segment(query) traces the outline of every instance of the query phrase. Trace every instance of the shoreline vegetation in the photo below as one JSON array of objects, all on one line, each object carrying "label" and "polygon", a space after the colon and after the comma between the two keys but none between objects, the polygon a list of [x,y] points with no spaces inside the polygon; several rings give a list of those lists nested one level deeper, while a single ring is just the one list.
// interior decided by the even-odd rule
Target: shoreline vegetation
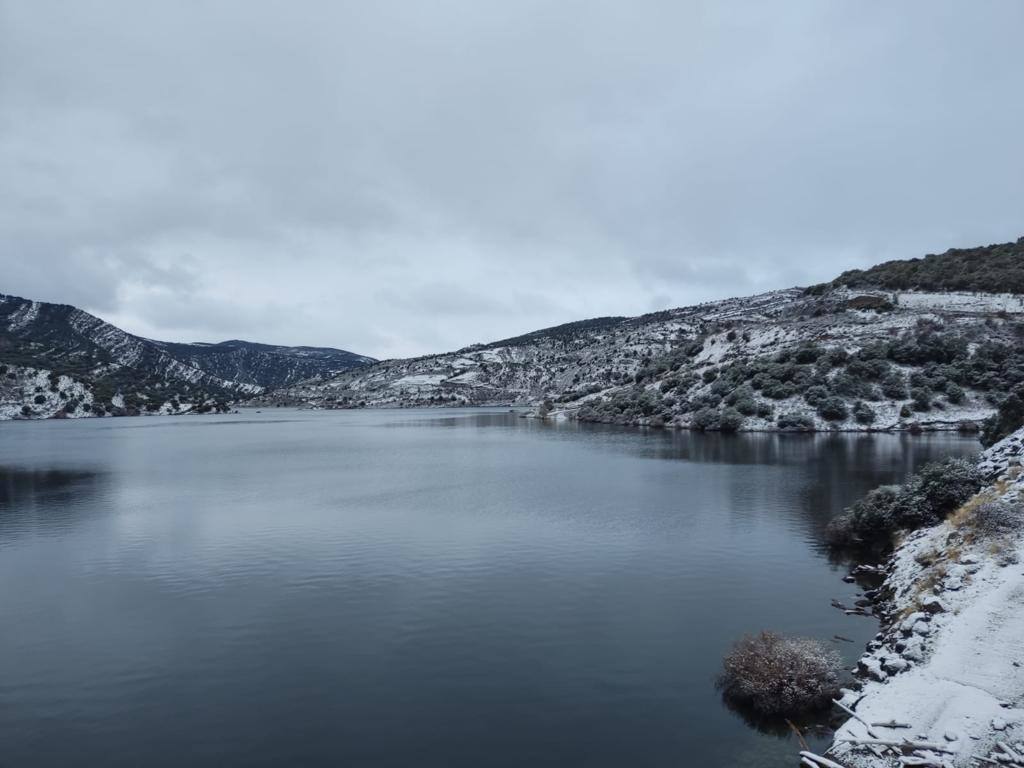
[{"label": "shoreline vegetation", "polygon": [[[832,523],[828,533],[831,548],[857,553],[861,559],[887,557],[881,565],[859,564],[845,580],[851,581],[866,574],[882,579],[878,588],[866,589],[855,610],[833,603],[848,614],[877,617],[880,629],[852,670],[853,680],[835,699],[826,702],[820,691],[837,688],[832,671],[821,664],[810,667],[802,660],[760,664],[757,675],[748,676],[762,695],[786,681],[813,676],[801,688],[820,694],[804,701],[827,710],[829,703],[848,718],[835,732],[833,743],[823,756],[801,750],[801,764],[815,768],[884,768],[914,765],[940,768],[986,764],[1024,766],[1024,512],[1024,426],[994,442],[974,463],[956,458],[928,465],[902,485],[878,487]],[[761,713],[786,714],[799,709],[794,698],[762,701]],[[747,637],[725,660],[726,672],[735,667],[734,656],[753,641]]]}]

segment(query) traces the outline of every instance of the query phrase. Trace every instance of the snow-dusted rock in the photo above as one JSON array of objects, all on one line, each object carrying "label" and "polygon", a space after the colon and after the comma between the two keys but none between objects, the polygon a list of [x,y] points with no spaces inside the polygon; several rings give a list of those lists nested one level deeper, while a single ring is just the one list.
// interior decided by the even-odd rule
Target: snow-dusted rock
[{"label": "snow-dusted rock", "polygon": [[[987,545],[964,551],[953,566],[942,556],[927,566],[920,565],[920,553],[942,552],[954,530],[949,521],[910,535],[892,557],[884,588],[892,597],[886,608],[895,614],[919,606],[925,610],[909,612],[893,629],[892,649],[911,665],[898,674],[887,656],[881,667],[885,678],[870,673],[872,662],[887,651],[883,647],[857,665],[869,678],[857,708],[858,716],[871,723],[895,719],[907,723],[928,742],[945,741],[954,752],[941,758],[956,767],[975,765],[974,757],[989,757],[1024,717],[1024,569],[999,567]],[[881,768],[894,763],[839,740],[834,745],[837,763],[854,767]],[[935,600],[923,587],[938,567],[949,567],[958,588],[944,593],[941,602],[945,610],[928,613]],[[837,739],[866,737],[862,723],[851,719],[838,730]],[[1012,553],[1024,554],[1024,532],[1018,532],[1002,543]],[[1024,429],[1014,435],[1024,439]],[[957,546],[966,546],[961,536]]]}]

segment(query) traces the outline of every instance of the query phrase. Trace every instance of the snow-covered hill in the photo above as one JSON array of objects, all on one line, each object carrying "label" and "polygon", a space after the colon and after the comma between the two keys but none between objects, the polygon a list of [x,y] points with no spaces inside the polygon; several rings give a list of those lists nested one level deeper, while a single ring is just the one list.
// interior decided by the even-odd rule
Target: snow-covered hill
[{"label": "snow-covered hill", "polygon": [[865,290],[831,287],[826,292],[792,289],[670,310],[633,318],[611,318],[557,327],[518,338],[415,359],[388,361],[275,392],[269,400],[317,407],[518,404],[538,405],[538,415],[628,424],[733,429],[764,429],[789,428],[950,428],[982,420],[992,412],[1004,380],[993,368],[1024,379],[1024,361],[1014,353],[1024,333],[1024,298],[1018,295]]},{"label": "snow-covered hill", "polygon": [[373,362],[370,358],[331,348],[281,347],[234,340],[215,344],[182,344],[155,341],[132,335],[84,311],[68,305],[48,304],[0,294],[0,418],[75,417],[104,414],[177,412],[183,409],[211,407],[231,399],[245,398],[271,388]]}]

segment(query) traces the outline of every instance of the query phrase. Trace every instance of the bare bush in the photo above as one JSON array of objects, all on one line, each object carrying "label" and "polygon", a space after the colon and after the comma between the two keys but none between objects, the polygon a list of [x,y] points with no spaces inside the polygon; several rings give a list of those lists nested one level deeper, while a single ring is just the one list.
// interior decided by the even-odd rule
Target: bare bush
[{"label": "bare bush", "polygon": [[1016,532],[1024,529],[1024,509],[1021,505],[999,500],[991,500],[983,503],[976,507],[970,521],[971,527],[979,534],[983,536],[1000,536]]},{"label": "bare bush", "polygon": [[775,716],[791,715],[827,706],[832,698],[838,695],[839,682],[842,668],[839,654],[816,640],[796,637],[785,637],[769,632],[763,632],[758,635],[743,637],[723,659],[723,672],[719,679],[719,687],[727,698],[752,708],[760,714]]}]

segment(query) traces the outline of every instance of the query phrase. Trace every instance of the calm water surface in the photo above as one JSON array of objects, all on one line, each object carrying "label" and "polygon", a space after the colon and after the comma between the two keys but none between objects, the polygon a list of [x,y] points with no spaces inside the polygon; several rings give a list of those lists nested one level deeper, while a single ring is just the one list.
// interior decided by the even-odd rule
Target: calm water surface
[{"label": "calm water surface", "polygon": [[210,766],[789,766],[797,748],[788,736],[760,731],[722,705],[713,683],[723,653],[737,636],[764,628],[828,638],[838,633],[858,642],[838,644],[851,661],[876,629],[872,621],[843,615],[829,606],[831,597],[851,601],[858,587],[841,583],[846,568],[829,562],[820,540],[828,519],[876,484],[897,480],[928,459],[977,451],[976,441],[950,436],[725,436],[547,425],[498,411],[273,412],[234,415],[0,424],[0,766]]}]

